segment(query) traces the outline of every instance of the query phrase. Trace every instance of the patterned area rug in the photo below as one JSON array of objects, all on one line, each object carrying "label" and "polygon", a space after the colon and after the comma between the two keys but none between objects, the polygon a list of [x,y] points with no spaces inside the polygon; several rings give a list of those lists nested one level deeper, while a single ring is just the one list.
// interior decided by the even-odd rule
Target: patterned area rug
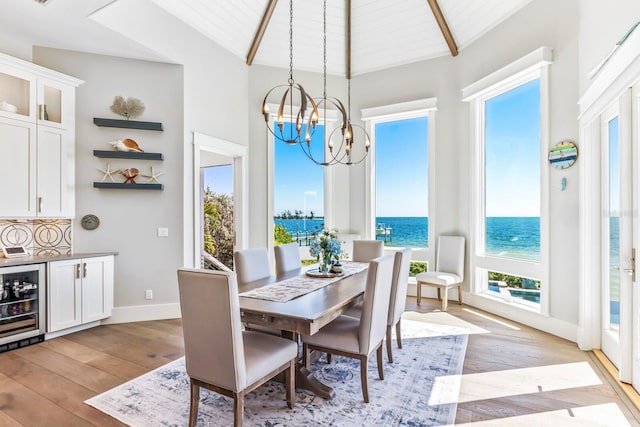
[{"label": "patterned area rug", "polygon": [[[359,364],[355,360],[334,356],[332,364],[327,365],[323,356],[310,367],[318,379],[335,389],[335,397],[328,401],[303,391],[297,391],[294,409],[290,410],[286,407],[284,385],[270,381],[245,397],[244,425],[249,426],[397,426],[440,426],[454,424],[457,406],[457,402],[460,388],[460,379],[467,343],[467,330],[463,328],[403,320],[403,348],[398,350],[394,337],[393,346],[394,364],[387,363],[385,350],[384,381],[378,380],[375,353],[369,365],[369,384],[370,404],[363,403],[360,385]],[[189,400],[189,380],[184,368],[184,357],[90,399],[86,403],[131,426],[188,426]],[[228,426],[233,424],[232,399],[201,389],[198,426]]]}]

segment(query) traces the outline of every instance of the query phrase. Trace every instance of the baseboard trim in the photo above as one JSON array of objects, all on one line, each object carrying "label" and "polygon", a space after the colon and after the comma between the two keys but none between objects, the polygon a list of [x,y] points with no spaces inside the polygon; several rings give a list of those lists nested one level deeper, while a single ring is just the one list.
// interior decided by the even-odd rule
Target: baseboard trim
[{"label": "baseboard trim", "polygon": [[113,324],[134,322],[156,320],[180,318],[181,316],[180,303],[172,303],[168,304],[163,304],[134,306],[114,307],[112,311],[112,316],[102,321],[102,324]]},{"label": "baseboard trim", "polygon": [[619,380],[619,371],[600,349],[593,349],[592,352],[596,360],[598,361],[609,376],[611,380],[617,384],[619,388],[624,394],[635,408],[636,410],[640,411],[640,396],[631,384],[624,383]]},{"label": "baseboard trim", "polygon": [[560,319],[530,311],[502,301],[498,301],[484,297],[468,293],[463,291],[463,303],[471,306],[476,307],[488,312],[514,321],[573,342],[577,342],[578,330],[578,325]]},{"label": "baseboard trim", "polygon": [[94,327],[101,325],[101,321],[96,321],[72,327],[58,331],[53,332],[45,334],[45,340],[46,340],[66,335],[72,333],[77,332]]}]

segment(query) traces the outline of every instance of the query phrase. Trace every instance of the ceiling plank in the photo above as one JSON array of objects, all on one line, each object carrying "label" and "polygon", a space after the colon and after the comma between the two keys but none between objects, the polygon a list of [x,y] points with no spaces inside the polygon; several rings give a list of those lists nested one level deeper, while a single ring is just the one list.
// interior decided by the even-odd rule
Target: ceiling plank
[{"label": "ceiling plank", "polygon": [[453,57],[458,56],[458,49],[452,34],[445,19],[439,6],[437,0],[427,0],[428,3],[437,22],[439,26]]},{"label": "ceiling plank", "polygon": [[351,79],[351,0],[345,0],[345,14],[346,18],[345,29],[345,35],[346,39],[345,42],[345,71],[346,79]]},{"label": "ceiling plank", "polygon": [[269,23],[276,6],[278,0],[269,0],[267,7],[257,30],[247,56],[246,63],[247,65],[251,65],[254,59],[263,37],[267,27]]}]

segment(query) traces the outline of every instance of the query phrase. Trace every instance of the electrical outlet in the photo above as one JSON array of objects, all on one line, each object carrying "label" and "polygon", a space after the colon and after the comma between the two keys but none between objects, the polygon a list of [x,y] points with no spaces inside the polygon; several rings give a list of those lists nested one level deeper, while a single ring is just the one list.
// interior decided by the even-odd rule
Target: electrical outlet
[{"label": "electrical outlet", "polygon": [[168,237],[169,235],[169,229],[166,227],[158,227],[157,230],[157,237]]},{"label": "electrical outlet", "polygon": [[153,299],[153,294],[152,290],[146,290],[145,293],[145,298],[146,300],[150,300]]}]

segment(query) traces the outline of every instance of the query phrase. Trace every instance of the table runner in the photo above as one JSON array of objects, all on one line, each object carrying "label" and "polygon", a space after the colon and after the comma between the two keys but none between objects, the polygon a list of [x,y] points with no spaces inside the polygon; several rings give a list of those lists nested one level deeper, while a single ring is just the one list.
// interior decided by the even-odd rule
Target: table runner
[{"label": "table runner", "polygon": [[[368,267],[368,263],[364,262],[344,262],[343,260],[342,265],[344,275],[336,277],[326,278],[318,278],[310,277],[305,274],[288,279],[239,294],[243,297],[248,297],[278,302],[286,302],[326,286],[344,278],[362,271]],[[317,270],[315,266],[311,268]]]}]

